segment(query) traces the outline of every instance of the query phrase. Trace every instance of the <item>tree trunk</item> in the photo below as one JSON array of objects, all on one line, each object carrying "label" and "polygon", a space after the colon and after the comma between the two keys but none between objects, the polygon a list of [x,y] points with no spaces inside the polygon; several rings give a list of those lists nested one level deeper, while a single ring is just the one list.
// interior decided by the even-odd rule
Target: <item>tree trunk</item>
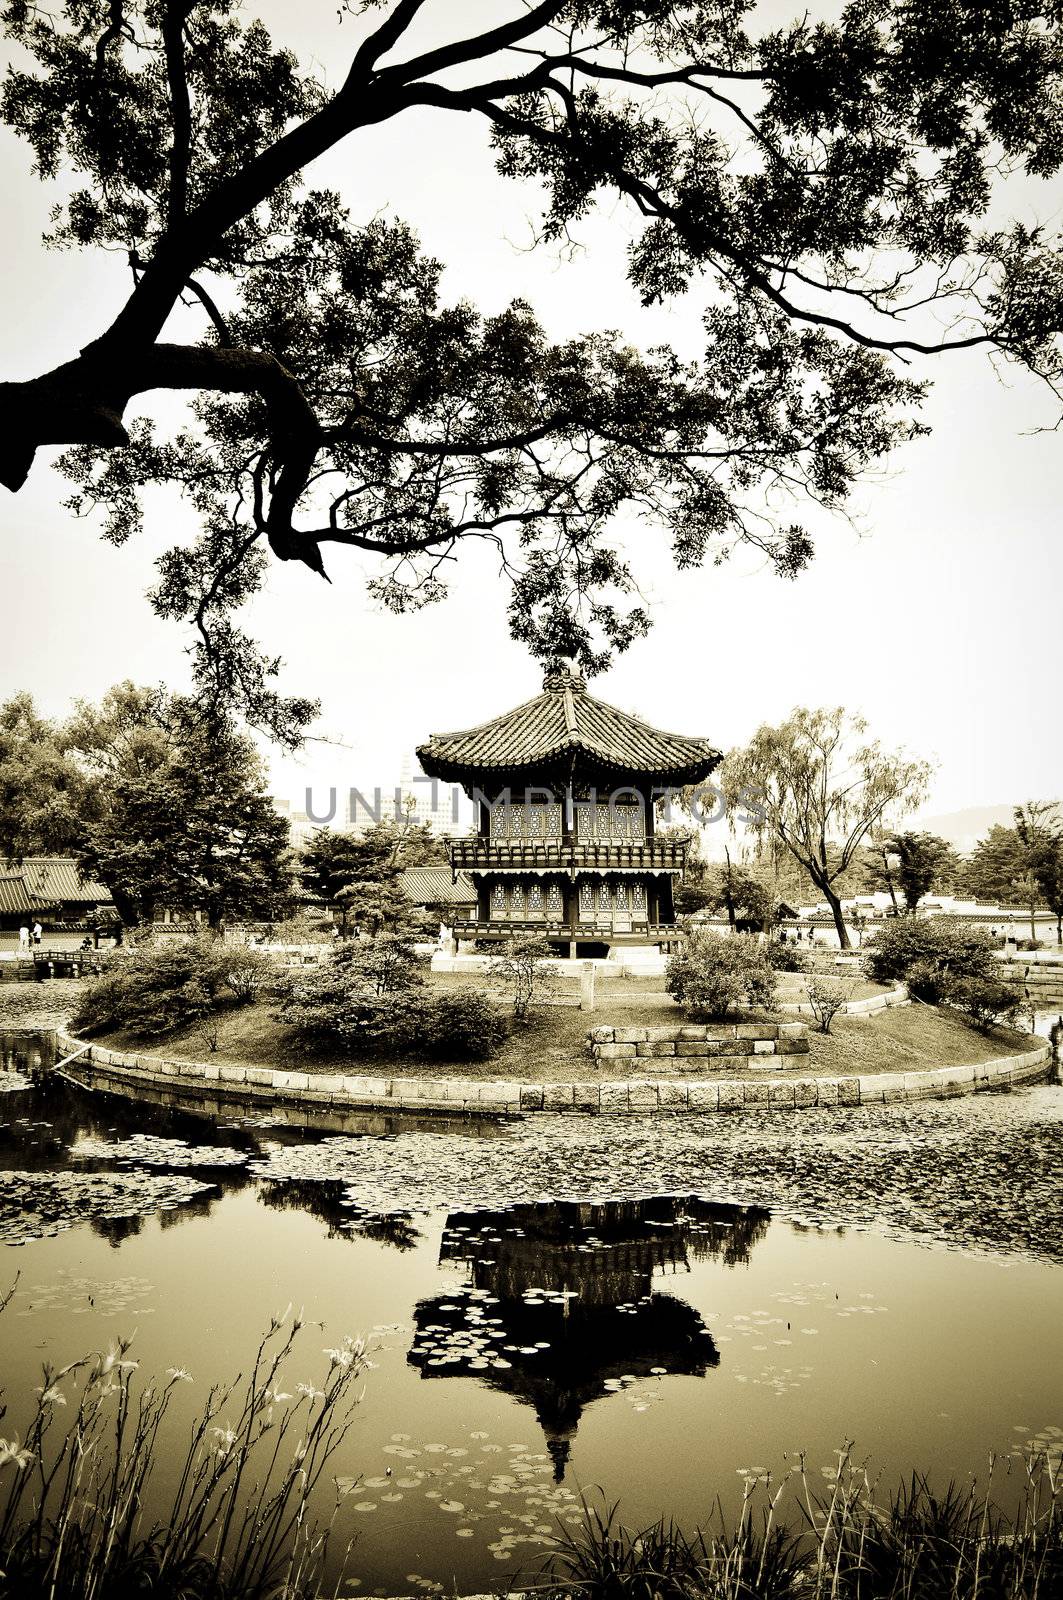
[{"label": "tree trunk", "polygon": [[842,950],[852,949],[842,910],[841,900],[830,887],[824,887],[823,892],[833,915],[839,939],[839,945]]},{"label": "tree trunk", "polygon": [[1029,908],[1030,922],[1030,935],[1032,944],[1036,944],[1037,940],[1035,917],[1035,901],[1031,900]]}]

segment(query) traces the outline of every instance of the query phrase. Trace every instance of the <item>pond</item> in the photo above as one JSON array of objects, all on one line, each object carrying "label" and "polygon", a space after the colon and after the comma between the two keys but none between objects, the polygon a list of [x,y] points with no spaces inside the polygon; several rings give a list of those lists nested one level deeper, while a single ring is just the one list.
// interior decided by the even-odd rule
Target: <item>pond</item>
[{"label": "pond", "polygon": [[48,1042],[0,1035],[0,1291],[20,1273],[12,1303],[0,1319],[0,1376],[9,1406],[4,1431],[20,1430],[39,1371],[131,1334],[144,1372],[188,1369],[174,1423],[185,1425],[213,1382],[243,1372],[270,1317],[292,1302],[306,1319],[289,1388],[317,1376],[347,1333],[367,1335],[373,1367],[335,1472],[361,1480],[342,1506],[342,1532],[358,1534],[349,1569],[367,1595],[483,1587],[536,1565],[554,1530],[578,1515],[581,1494],[619,1500],[629,1525],[666,1513],[692,1523],[736,1509],[749,1471],[783,1472],[801,1450],[818,1479],[848,1439],[889,1485],[918,1466],[942,1481],[985,1472],[987,1453],[1063,1447],[1059,1330],[1063,1316],[1063,1093],[1053,1084],[999,1096],[791,1117],[642,1119],[538,1118],[487,1127],[402,1125],[323,1138],[236,1119],[226,1125],[76,1086],[47,1074]]}]

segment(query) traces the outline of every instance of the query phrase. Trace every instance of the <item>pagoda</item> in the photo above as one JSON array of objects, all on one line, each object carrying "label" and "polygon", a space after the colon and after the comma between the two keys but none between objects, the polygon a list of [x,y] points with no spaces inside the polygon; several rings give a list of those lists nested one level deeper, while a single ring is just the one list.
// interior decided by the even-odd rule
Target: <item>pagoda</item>
[{"label": "pagoda", "polygon": [[448,842],[452,873],[468,873],[477,891],[476,915],[453,924],[456,938],[488,941],[539,933],[565,956],[603,956],[614,944],[668,947],[675,934],[673,884],[684,875],[689,836],[654,837],[655,801],[673,790],[703,781],[719,763],[722,754],[706,739],[667,733],[589,694],[582,676],[564,664],[548,669],[540,695],[471,730],[433,735],[417,752],[423,772],[430,778],[459,783],[475,805],[477,832]]}]

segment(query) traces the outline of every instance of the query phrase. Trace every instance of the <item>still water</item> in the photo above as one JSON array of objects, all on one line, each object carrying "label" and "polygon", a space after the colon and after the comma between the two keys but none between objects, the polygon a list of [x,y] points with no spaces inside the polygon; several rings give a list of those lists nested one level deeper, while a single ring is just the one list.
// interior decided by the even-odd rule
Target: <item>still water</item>
[{"label": "still water", "polygon": [[350,1570],[366,1593],[407,1593],[439,1584],[470,1590],[534,1568],[559,1522],[576,1517],[581,1493],[619,1501],[629,1524],[672,1513],[691,1523],[708,1519],[717,1495],[732,1512],[750,1469],[782,1470],[802,1450],[816,1477],[847,1439],[891,1484],[917,1466],[943,1480],[983,1472],[988,1452],[1063,1446],[1063,1122],[1059,1087],[917,1107],[784,1118],[540,1119],[489,1128],[409,1129],[321,1138],[235,1120],[227,1126],[73,1086],[41,1073],[46,1046],[8,1036],[0,1069],[0,1291],[20,1275],[12,1303],[0,1319],[0,1377],[10,1409],[3,1430],[19,1431],[43,1361],[58,1365],[129,1334],[145,1373],[187,1367],[195,1383],[179,1388],[175,1425],[186,1425],[212,1382],[243,1372],[270,1317],[291,1302],[306,1318],[290,1382],[317,1379],[345,1334],[365,1334],[373,1367],[335,1473],[361,1480],[343,1504],[341,1531],[358,1535]]}]

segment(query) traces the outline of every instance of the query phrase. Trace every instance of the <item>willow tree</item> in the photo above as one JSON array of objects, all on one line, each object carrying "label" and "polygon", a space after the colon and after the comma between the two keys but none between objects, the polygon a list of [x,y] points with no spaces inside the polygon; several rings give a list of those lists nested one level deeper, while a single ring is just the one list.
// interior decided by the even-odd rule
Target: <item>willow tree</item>
[{"label": "willow tree", "polygon": [[928,763],[885,751],[878,742],[867,739],[867,722],[838,708],[813,710],[798,708],[778,727],[761,726],[747,747],[729,752],[721,773],[725,795],[738,797],[753,831],[776,838],[808,874],[831,908],[842,949],[851,947],[837,884],[872,830],[887,816],[915,808],[924,797],[931,769]]},{"label": "willow tree", "polygon": [[[0,482],[17,492],[42,447],[60,446],[74,510],[99,509],[108,538],[122,542],[138,529],[142,490],[157,482],[180,486],[202,520],[199,540],[165,555],[153,600],[158,613],[195,624],[197,672],[206,688],[293,741],[312,707],[280,700],[269,685],[277,663],[261,657],[231,617],[260,583],[269,558],[324,570],[328,547],[352,547],[377,559],[373,587],[383,603],[402,611],[439,598],[454,555],[471,540],[493,543],[512,582],[511,629],[540,655],[573,654],[593,673],[648,626],[612,532],[625,507],[662,528],[684,567],[752,545],[787,575],[810,559],[811,539],[787,497],[841,506],[856,476],[917,430],[921,358],[977,346],[1060,384],[1063,283],[1055,240],[1026,220],[1009,222],[1008,174],[1052,175],[1063,157],[1059,7],[1022,0],[863,0],[767,28],[748,0],[499,0],[482,32],[452,0],[347,0],[339,14],[351,44],[339,82],[330,85],[225,0],[11,0],[3,16],[15,54],[1,101],[4,119],[29,145],[41,180],[57,185],[50,244],[108,253],[130,288],[109,322],[85,295],[81,346],[55,369],[0,386]],[[645,304],[692,296],[705,328],[700,357],[635,348],[601,328],[555,344],[522,299],[495,316],[443,297],[442,271],[400,219],[353,216],[339,195],[312,185],[314,161],[347,140],[352,163],[383,163],[403,117],[478,118],[500,180],[532,184],[546,244],[571,240],[600,200],[630,238],[627,273]],[[189,397],[188,425],[161,424],[145,398],[161,390]]]}]

